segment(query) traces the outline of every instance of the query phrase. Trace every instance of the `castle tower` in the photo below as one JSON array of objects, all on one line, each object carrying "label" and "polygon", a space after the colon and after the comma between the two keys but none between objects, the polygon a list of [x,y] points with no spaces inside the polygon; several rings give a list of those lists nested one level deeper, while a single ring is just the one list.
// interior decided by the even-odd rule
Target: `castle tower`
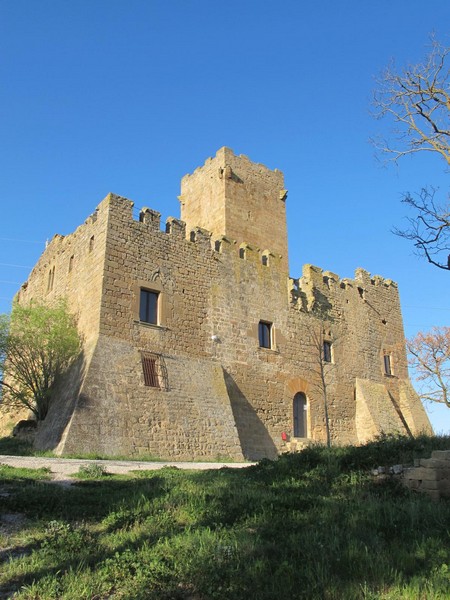
[{"label": "castle tower", "polygon": [[273,171],[263,165],[251,162],[245,155],[236,156],[230,148],[222,147],[214,157],[209,159],[192,174],[184,176],[181,183],[181,219],[186,222],[187,232],[197,226],[211,231],[215,237],[225,236],[239,245],[246,244],[262,253],[268,251],[280,259],[281,268],[288,274],[288,253],[285,203],[287,192],[284,188],[284,176],[277,168]]}]

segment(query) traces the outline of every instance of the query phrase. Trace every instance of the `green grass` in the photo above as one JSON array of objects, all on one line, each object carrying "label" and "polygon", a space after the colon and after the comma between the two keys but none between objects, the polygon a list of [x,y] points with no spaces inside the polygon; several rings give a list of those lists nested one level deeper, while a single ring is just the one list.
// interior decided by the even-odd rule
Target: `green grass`
[{"label": "green grass", "polygon": [[9,436],[7,437],[0,438],[0,454],[3,455],[30,456],[34,455],[33,445],[32,442],[18,438],[18,437]]},{"label": "green grass", "polygon": [[32,441],[17,437],[11,436],[8,436],[0,438],[0,455],[25,456],[42,456],[51,457],[55,456],[53,452],[49,451],[37,451],[34,449]]},{"label": "green grass", "polygon": [[409,463],[416,457],[428,457],[433,449],[450,449],[450,438],[385,438],[359,448],[350,447],[330,449],[317,446],[242,470],[183,471],[168,467],[157,471],[137,472],[133,477],[113,476],[85,479],[68,488],[42,482],[37,473],[0,466],[0,489],[7,489],[10,495],[2,499],[3,511],[27,516],[19,531],[3,535],[2,545],[10,548],[0,567],[0,594],[16,592],[17,599],[102,599],[267,600],[282,597],[310,600],[422,600],[450,598],[450,501],[431,502],[427,497],[412,494],[392,479],[378,484],[369,473],[373,466]]}]

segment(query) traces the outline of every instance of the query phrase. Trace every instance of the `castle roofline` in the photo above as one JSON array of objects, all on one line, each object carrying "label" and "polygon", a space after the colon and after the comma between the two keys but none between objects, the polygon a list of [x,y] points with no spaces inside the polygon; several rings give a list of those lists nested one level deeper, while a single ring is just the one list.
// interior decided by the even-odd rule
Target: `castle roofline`
[{"label": "castle roofline", "polygon": [[277,168],[271,169],[262,163],[252,161],[246,154],[235,154],[233,150],[227,146],[223,146],[218,149],[215,155],[206,159],[202,165],[198,167],[191,173],[185,174],[182,179],[188,178],[200,172],[205,167],[209,166],[212,161],[219,161],[225,166],[228,160],[239,159],[258,168],[278,174],[283,175],[282,171]]}]

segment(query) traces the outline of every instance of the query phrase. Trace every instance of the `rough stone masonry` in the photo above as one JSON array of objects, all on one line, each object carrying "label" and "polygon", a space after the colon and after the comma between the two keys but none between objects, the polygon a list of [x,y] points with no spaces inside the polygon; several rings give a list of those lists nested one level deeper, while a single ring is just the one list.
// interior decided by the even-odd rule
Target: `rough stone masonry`
[{"label": "rough stone masonry", "polygon": [[68,236],[55,235],[17,295],[18,302],[42,301],[53,302],[64,296],[77,319],[83,339],[83,354],[64,380],[46,419],[38,426],[35,442],[37,447],[63,453],[84,451],[113,455],[150,455],[173,459],[258,459],[301,447],[311,441],[360,444],[382,433],[431,432],[430,423],[408,377],[403,327],[397,284],[357,268],[354,279],[340,279],[336,274],[305,264],[301,278],[289,278],[285,203],[287,198],[282,174],[223,147],[202,166],[181,180],[181,220],[169,218],[162,232],[159,212],[143,207],[137,220],[133,219],[133,201],[110,193],[84,223]]}]

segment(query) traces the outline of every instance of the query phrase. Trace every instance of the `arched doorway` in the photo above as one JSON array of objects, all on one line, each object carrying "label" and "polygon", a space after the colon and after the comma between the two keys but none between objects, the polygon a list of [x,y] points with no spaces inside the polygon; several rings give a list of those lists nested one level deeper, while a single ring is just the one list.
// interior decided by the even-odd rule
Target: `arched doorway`
[{"label": "arched doorway", "polygon": [[293,433],[294,437],[303,438],[307,438],[307,400],[306,395],[302,392],[300,392],[295,394],[293,401]]}]

